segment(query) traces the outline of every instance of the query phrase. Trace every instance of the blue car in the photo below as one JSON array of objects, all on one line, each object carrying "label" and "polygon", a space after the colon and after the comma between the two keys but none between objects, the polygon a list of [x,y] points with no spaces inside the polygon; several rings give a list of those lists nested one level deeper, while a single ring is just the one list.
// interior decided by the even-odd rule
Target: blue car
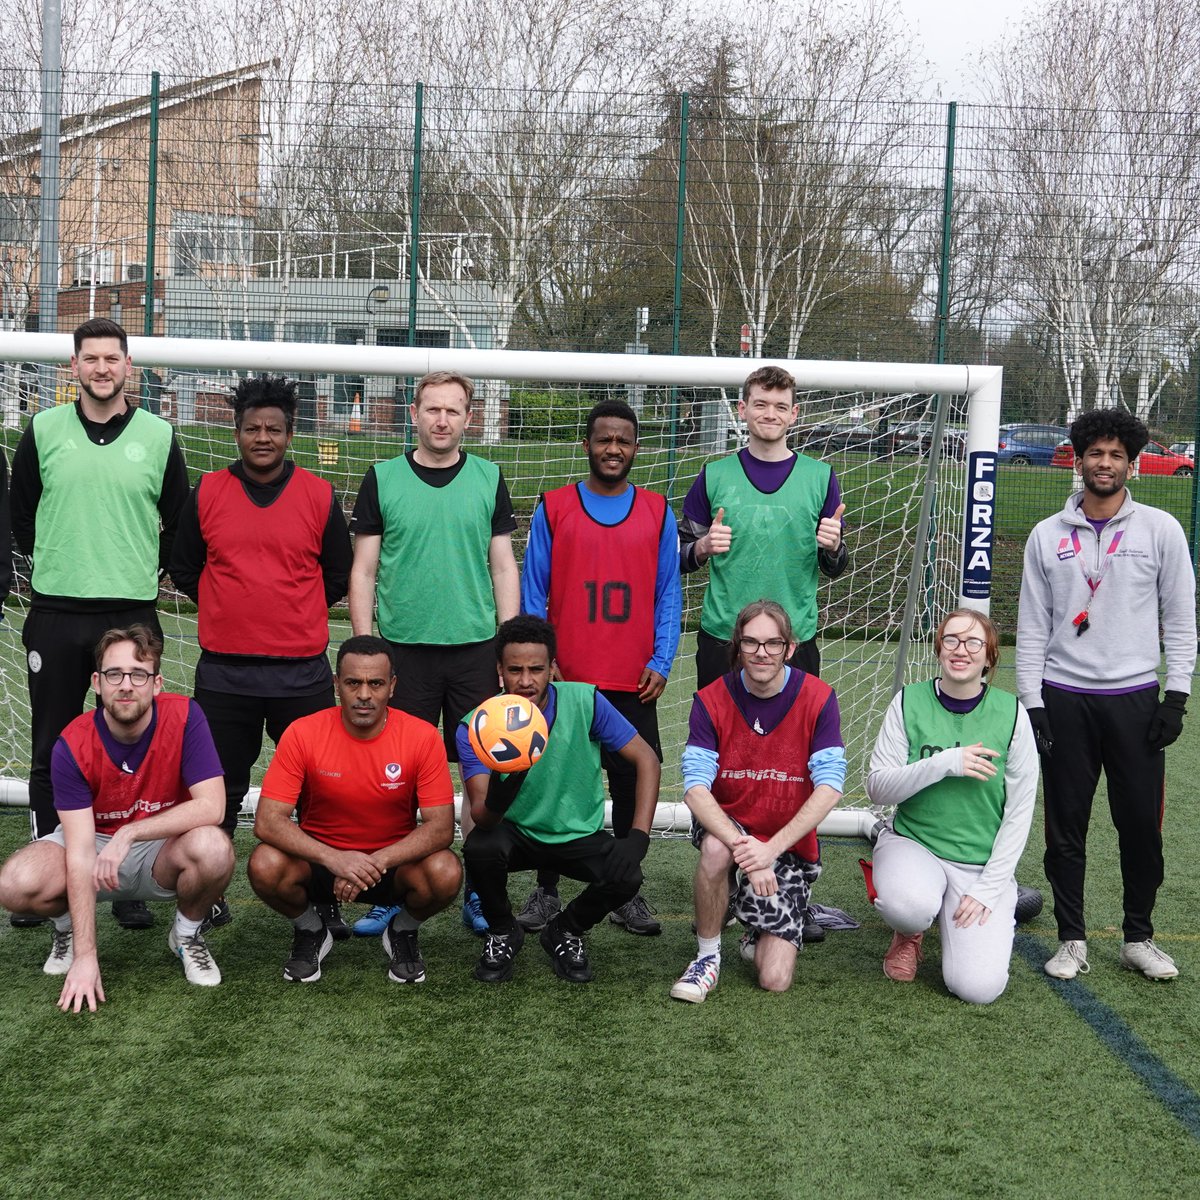
[{"label": "blue car", "polygon": [[1067,427],[1042,424],[1013,423],[1001,426],[999,432],[998,461],[1016,466],[1049,466],[1057,446],[1068,437]]}]

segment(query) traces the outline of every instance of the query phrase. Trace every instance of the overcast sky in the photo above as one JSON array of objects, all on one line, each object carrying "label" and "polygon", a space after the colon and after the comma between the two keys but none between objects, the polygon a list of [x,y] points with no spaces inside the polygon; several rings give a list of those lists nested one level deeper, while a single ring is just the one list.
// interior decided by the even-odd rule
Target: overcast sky
[{"label": "overcast sky", "polygon": [[923,44],[926,55],[932,63],[935,82],[940,85],[942,100],[970,99],[973,95],[969,66],[971,57],[998,40],[1008,26],[1018,27],[1022,13],[1027,9],[1040,6],[1046,0],[898,0],[899,5]]}]

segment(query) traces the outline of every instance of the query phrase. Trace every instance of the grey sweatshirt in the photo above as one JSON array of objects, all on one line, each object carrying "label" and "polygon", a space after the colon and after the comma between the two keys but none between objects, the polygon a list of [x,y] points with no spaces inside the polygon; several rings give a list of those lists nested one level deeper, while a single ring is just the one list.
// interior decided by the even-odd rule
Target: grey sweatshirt
[{"label": "grey sweatshirt", "polygon": [[[1195,579],[1186,539],[1178,520],[1162,510],[1135,502],[1127,490],[1123,505],[1098,537],[1081,510],[1082,491],[1071,496],[1059,513],[1038,523],[1027,539],[1019,607],[1016,652],[1017,692],[1026,708],[1043,707],[1042,681],[1088,692],[1133,689],[1155,683],[1161,659],[1160,622],[1167,661],[1166,689],[1189,694],[1197,655]],[[1089,607],[1089,630],[1078,636],[1073,620],[1088,606],[1090,593],[1080,561],[1093,580],[1101,580]],[[1076,531],[1082,555],[1077,560],[1070,535]],[[1116,550],[1108,553],[1119,534]]]}]

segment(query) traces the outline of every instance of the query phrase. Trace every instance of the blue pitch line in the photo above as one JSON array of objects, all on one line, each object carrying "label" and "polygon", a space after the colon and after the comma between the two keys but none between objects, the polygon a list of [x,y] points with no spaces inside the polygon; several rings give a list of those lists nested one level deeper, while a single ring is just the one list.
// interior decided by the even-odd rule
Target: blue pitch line
[{"label": "blue pitch line", "polygon": [[1077,980],[1061,981],[1045,975],[1044,965],[1052,952],[1041,940],[1028,933],[1018,933],[1015,940],[1016,949],[1029,965],[1088,1025],[1113,1054],[1130,1069],[1195,1140],[1200,1141],[1200,1096],[1153,1053],[1121,1017]]}]

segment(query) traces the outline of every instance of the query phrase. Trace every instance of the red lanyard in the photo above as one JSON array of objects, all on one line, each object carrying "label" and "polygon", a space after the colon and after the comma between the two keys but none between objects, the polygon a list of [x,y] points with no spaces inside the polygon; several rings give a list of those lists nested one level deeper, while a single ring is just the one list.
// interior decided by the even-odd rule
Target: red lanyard
[{"label": "red lanyard", "polygon": [[1070,536],[1075,558],[1079,566],[1090,592],[1089,599],[1085,608],[1074,617],[1072,623],[1075,627],[1077,636],[1081,635],[1090,628],[1089,614],[1090,606],[1106,574],[1113,555],[1122,539],[1124,530],[1118,530],[1103,557],[1098,575],[1093,579],[1083,560],[1083,552],[1077,528],[1072,530]]}]

